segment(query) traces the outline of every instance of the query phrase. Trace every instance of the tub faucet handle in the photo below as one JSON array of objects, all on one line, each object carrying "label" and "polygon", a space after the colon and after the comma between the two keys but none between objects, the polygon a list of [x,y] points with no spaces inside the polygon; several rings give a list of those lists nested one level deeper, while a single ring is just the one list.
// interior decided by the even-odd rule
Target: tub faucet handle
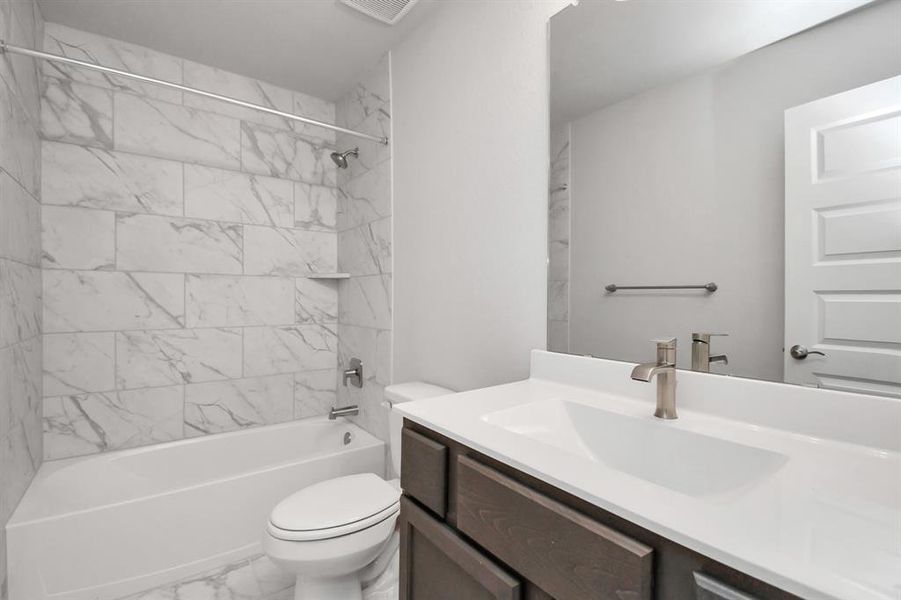
[{"label": "tub faucet handle", "polygon": [[349,380],[355,387],[362,388],[363,384],[363,369],[361,360],[358,358],[352,358],[350,362],[349,368],[343,371],[342,382],[345,387],[348,385]]}]

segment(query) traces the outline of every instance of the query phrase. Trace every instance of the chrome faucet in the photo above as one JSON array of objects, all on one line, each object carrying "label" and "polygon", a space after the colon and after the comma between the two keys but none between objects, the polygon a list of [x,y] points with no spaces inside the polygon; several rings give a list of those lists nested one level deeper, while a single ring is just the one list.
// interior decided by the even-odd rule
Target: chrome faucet
[{"label": "chrome faucet", "polygon": [[654,416],[663,419],[677,419],[675,400],[676,370],[676,338],[662,340],[655,340],[657,345],[657,362],[639,364],[634,367],[631,374],[631,378],[637,381],[650,382],[652,378],[657,377],[657,402]]},{"label": "chrome faucet", "polygon": [[709,372],[711,363],[720,362],[728,366],[728,358],[726,354],[710,355],[711,336],[726,336],[729,334],[696,333],[692,333],[692,370],[700,372]]}]

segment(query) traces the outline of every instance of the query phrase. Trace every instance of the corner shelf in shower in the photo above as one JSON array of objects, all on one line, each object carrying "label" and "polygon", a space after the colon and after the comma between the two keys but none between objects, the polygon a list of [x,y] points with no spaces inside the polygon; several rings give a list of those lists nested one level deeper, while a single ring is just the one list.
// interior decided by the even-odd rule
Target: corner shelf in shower
[{"label": "corner shelf in shower", "polygon": [[325,279],[333,280],[350,279],[350,273],[337,272],[335,273],[313,273],[303,276],[310,279]]}]

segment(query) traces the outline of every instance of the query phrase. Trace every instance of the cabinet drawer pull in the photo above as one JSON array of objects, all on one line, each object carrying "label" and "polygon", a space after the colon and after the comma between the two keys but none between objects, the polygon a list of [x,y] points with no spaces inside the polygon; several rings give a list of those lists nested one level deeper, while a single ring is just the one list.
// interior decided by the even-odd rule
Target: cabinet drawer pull
[{"label": "cabinet drawer pull", "polygon": [[694,572],[694,576],[696,593],[696,600],[759,600],[757,597],[748,595],[718,581],[704,574],[698,572]]}]

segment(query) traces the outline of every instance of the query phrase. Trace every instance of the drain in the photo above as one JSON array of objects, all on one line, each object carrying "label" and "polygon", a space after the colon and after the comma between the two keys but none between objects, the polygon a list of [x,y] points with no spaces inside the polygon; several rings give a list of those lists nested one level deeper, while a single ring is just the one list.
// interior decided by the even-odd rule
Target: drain
[{"label": "drain", "polygon": [[353,439],[353,434],[350,432],[345,432],[343,438],[344,445],[347,445],[351,443]]}]

